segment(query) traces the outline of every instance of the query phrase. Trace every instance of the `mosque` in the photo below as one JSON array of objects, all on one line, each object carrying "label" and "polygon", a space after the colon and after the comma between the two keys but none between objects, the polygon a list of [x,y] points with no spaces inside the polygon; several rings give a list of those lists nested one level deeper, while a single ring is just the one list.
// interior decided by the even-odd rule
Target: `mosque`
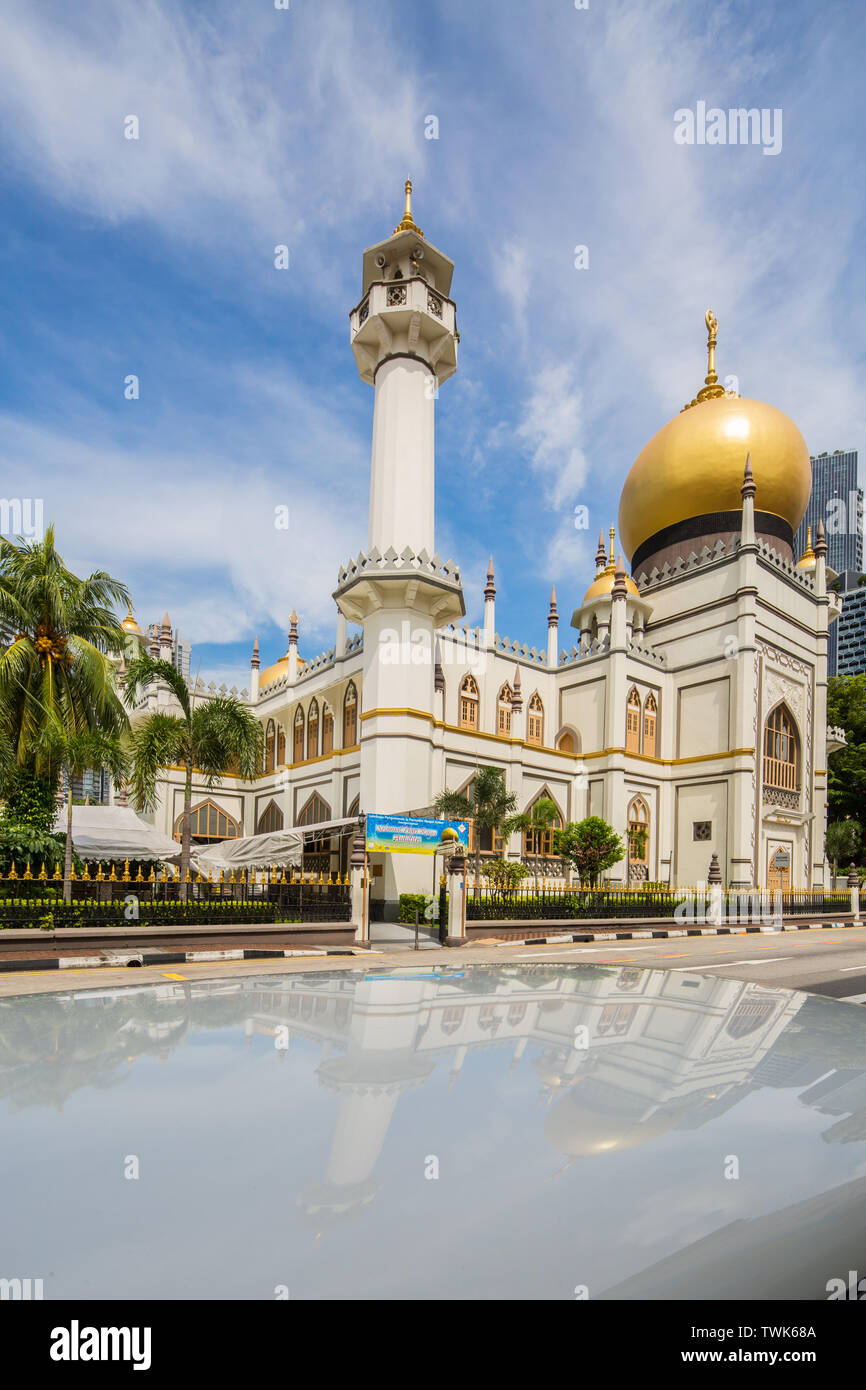
[{"label": "mosque", "polygon": [[[350,314],[350,342],[357,369],[374,392],[369,525],[366,546],[341,566],[335,583],[335,644],[321,655],[301,657],[298,616],[293,612],[286,655],[262,670],[255,643],[247,699],[264,729],[264,766],[254,784],[227,777],[213,791],[194,783],[193,841],[197,845],[297,827],[315,828],[316,867],[344,869],[347,843],[337,832],[367,812],[428,815],[439,791],[468,789],[480,764],[500,768],[522,811],[543,796],[554,800],[561,824],[596,814],[629,839],[629,857],[610,872],[613,879],[686,884],[704,881],[714,854],[726,885],[806,889],[823,887],[828,753],[845,742],[826,722],[828,624],[840,616],[840,599],[830,591],[823,526],[799,559],[792,546],[812,488],[809,449],[795,424],[775,407],[726,391],[715,372],[717,320],[707,312],[708,372],[695,397],[646,444],[625,478],[616,531],[600,536],[596,564],[582,597],[571,595],[570,633],[563,631],[555,591],[550,595],[546,643],[532,646],[499,635],[494,567],[489,564],[481,627],[467,628],[460,568],[437,553],[434,536],[434,411],[439,389],[457,369],[458,333],[452,287],[453,262],[427,239],[414,220],[408,180],[404,216],[390,236],[363,252],[361,296]],[[431,865],[423,856],[384,854],[372,861],[372,897],[393,904],[402,891],[430,891]],[[167,771],[154,821],[162,831],[179,836],[184,777]],[[531,846],[481,833],[483,853],[518,857]],[[167,620],[149,650],[170,655],[173,640]],[[558,873],[551,833],[540,846],[545,868]],[[148,642],[129,614],[130,648]],[[164,696],[150,690],[138,708],[155,708]]]}]

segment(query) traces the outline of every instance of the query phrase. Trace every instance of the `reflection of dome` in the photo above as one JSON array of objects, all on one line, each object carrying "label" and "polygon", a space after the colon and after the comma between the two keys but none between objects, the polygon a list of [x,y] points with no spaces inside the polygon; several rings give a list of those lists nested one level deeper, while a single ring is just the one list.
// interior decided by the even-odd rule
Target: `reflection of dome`
[{"label": "reflection of dome", "polygon": [[[805,512],[811,489],[811,468],[808,448],[797,426],[776,407],[728,393],[718,384],[714,368],[715,319],[707,315],[710,332],[710,367],[705,386],[693,403],[667,424],[645,445],[626,478],[620,500],[619,531],[634,568],[664,544],[680,538],[667,532],[703,517],[705,525],[689,527],[689,536],[702,543],[709,535],[739,530],[739,523],[719,514],[742,512],[741,490],[746,458],[750,453],[756,487],[756,530],[789,544]],[[660,545],[646,545],[658,536]]]},{"label": "reflection of dome", "polygon": [[645,1121],[633,1114],[622,1114],[606,1109],[599,1086],[591,1086],[588,1079],[575,1083],[547,1114],[544,1129],[546,1141],[560,1153],[574,1157],[586,1157],[636,1147],[674,1128],[678,1115],[658,1110]]}]

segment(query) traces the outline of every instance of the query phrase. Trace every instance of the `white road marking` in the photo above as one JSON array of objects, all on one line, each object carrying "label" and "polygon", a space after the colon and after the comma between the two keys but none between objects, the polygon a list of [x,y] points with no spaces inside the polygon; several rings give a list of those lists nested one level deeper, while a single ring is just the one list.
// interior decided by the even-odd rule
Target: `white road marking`
[{"label": "white road marking", "polygon": [[866,1000],[866,994],[860,994],[852,996],[846,996],[842,997],[841,1002],[850,1002],[862,1005]]},{"label": "white road marking", "polygon": [[791,957],[772,957],[747,960],[739,960],[734,962],[716,963],[707,962],[693,967],[682,967],[672,968],[671,973],[687,972],[692,973],[700,973],[706,969],[730,968],[745,965],[761,964],[792,959]]},{"label": "white road marking", "polygon": [[849,973],[859,971],[866,973],[866,963],[853,967],[840,968],[838,973]]}]

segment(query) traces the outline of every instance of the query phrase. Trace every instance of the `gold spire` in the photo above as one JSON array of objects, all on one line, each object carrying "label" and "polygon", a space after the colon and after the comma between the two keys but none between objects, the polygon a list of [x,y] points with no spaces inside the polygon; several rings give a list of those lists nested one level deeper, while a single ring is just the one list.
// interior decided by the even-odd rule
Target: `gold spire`
[{"label": "gold spire", "polygon": [[615,527],[611,526],[609,529],[609,552],[608,565],[612,571],[615,567],[614,545],[615,531]]},{"label": "gold spire", "polygon": [[727,395],[724,386],[719,383],[715,367],[715,352],[717,341],[718,320],[710,308],[704,316],[708,334],[707,348],[708,358],[708,368],[705,383],[695,398],[684,406],[683,410],[688,409],[699,403]]},{"label": "gold spire", "polygon": [[393,236],[403,231],[413,231],[420,236],[424,236],[421,230],[415,223],[412,216],[411,204],[412,184],[411,179],[407,178],[405,185],[405,208],[402,220],[394,230]]},{"label": "gold spire", "polygon": [[812,528],[810,524],[807,528],[807,535],[806,546],[799,560],[797,567],[803,569],[813,569],[816,565],[816,556],[813,548],[812,539]]}]

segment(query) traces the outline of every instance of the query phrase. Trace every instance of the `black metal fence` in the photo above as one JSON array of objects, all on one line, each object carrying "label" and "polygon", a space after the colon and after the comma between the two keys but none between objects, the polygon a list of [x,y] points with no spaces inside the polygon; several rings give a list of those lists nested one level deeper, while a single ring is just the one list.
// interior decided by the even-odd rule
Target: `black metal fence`
[{"label": "black metal fence", "polygon": [[845,914],[850,911],[850,895],[846,892],[781,892],[769,890],[738,891],[722,889],[716,899],[703,884],[696,887],[664,888],[625,888],[621,889],[565,887],[536,890],[532,887],[477,893],[470,887],[467,899],[467,921],[543,920],[658,919],[673,918],[679,906],[684,923],[707,916],[716,903],[725,922],[769,921],[778,916],[825,916],[831,913]]},{"label": "black metal fence", "polygon": [[71,903],[63,902],[63,881],[59,873],[33,875],[27,871],[0,879],[0,927],[120,926],[129,928],[168,925],[251,925],[268,923],[347,922],[351,919],[351,892],[349,879],[273,869],[207,877],[190,872],[185,883],[167,873],[135,874],[125,867],[107,865],[75,876],[71,884]]}]

